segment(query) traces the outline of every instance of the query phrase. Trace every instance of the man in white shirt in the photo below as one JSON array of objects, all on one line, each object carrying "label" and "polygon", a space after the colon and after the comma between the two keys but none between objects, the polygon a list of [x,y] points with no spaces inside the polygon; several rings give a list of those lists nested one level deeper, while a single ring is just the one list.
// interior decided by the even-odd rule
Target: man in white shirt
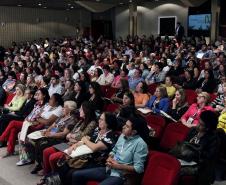
[{"label": "man in white shirt", "polygon": [[63,88],[60,83],[59,76],[57,75],[55,75],[51,77],[50,86],[48,91],[49,93],[50,98],[52,95],[52,94],[57,93],[61,95],[63,94]]},{"label": "man in white shirt", "polygon": [[103,68],[104,73],[98,78],[96,82],[100,84],[101,85],[111,85],[114,79],[114,75],[111,73],[110,72],[110,67],[108,65],[104,65]]}]

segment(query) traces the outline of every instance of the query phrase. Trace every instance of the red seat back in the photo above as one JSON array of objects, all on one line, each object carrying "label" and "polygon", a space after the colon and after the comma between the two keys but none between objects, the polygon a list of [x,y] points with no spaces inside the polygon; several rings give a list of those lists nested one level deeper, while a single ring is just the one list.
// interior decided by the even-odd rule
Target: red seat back
[{"label": "red seat back", "polygon": [[216,94],[209,94],[210,96],[210,102],[214,101],[217,96]]},{"label": "red seat back", "polygon": [[142,182],[142,185],[177,185],[179,176],[180,168],[180,164],[178,160],[174,157],[168,154],[154,151],[155,152],[150,152],[148,158],[149,158],[147,167],[146,167]]},{"label": "red seat back", "polygon": [[159,85],[155,83],[152,84],[148,85],[148,91],[153,95],[155,91],[157,86]]},{"label": "red seat back", "polygon": [[9,104],[15,95],[14,93],[6,93],[6,98],[4,104]]},{"label": "red seat back", "polygon": [[100,183],[95,181],[90,181],[85,185],[98,185]]},{"label": "red seat back", "polygon": [[184,141],[190,129],[184,125],[180,123],[171,123],[169,124],[168,124],[163,134],[162,138],[160,142],[160,147],[167,150],[170,149],[172,149],[177,143],[178,142]]},{"label": "red seat back", "polygon": [[147,122],[148,126],[149,126],[155,130],[155,137],[157,138],[161,138],[162,135],[166,124],[165,120],[162,116],[156,115],[155,115],[149,114],[151,115],[147,115],[145,118]]},{"label": "red seat back", "polygon": [[110,89],[110,86],[106,85],[102,85],[101,87],[101,91],[104,97],[106,97],[108,89]]},{"label": "red seat back", "polygon": [[185,89],[186,97],[186,99],[189,105],[190,105],[196,102],[197,97],[197,93],[193,90],[189,89]]},{"label": "red seat back", "polygon": [[119,104],[110,104],[106,105],[106,107],[104,109],[104,111],[110,112],[114,112],[119,108]]},{"label": "red seat back", "polygon": [[107,98],[111,98],[117,91],[119,89],[115,88],[109,87],[111,88],[106,89],[107,91],[106,92],[106,96]]}]

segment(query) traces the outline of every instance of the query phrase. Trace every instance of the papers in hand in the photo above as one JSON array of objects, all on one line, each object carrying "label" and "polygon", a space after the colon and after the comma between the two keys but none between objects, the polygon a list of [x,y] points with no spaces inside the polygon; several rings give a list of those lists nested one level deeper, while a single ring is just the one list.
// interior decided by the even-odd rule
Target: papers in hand
[{"label": "papers in hand", "polygon": [[198,53],[196,57],[199,59],[202,59],[205,53]]},{"label": "papers in hand", "polygon": [[45,128],[44,130],[36,131],[31,133],[27,136],[29,139],[36,140],[44,137],[42,134],[43,131],[45,131]]},{"label": "papers in hand", "polygon": [[167,118],[175,122],[179,122],[173,118],[168,114],[165,112],[161,110],[160,111],[161,115],[162,115]]},{"label": "papers in hand", "polygon": [[[86,145],[82,145],[80,146],[79,146],[74,150],[72,152],[69,156],[72,158],[78,157],[86,154],[90,154],[94,152]],[[68,154],[68,150],[67,148],[64,152],[64,153]]]},{"label": "papers in hand", "polygon": [[28,130],[28,129],[32,124],[32,123],[25,120],[23,123],[23,124],[20,135],[19,139],[24,142],[26,138]]},{"label": "papers in hand", "polygon": [[145,108],[138,108],[137,110],[144,114],[147,114],[152,112],[151,109]]}]

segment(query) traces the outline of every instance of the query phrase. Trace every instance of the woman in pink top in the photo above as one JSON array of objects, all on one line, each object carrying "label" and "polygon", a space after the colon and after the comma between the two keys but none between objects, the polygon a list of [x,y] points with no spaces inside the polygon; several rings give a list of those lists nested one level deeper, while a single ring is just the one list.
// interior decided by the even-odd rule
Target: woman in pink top
[{"label": "woman in pink top", "polygon": [[199,118],[202,111],[209,110],[214,111],[214,109],[210,106],[208,105],[210,98],[209,94],[206,92],[202,92],[198,94],[197,99],[197,103],[192,104],[186,112],[181,118],[181,123],[188,127],[192,127],[197,126],[199,122]]},{"label": "woman in pink top", "polygon": [[127,77],[128,73],[128,70],[126,69],[124,69],[120,71],[120,75],[119,75],[115,77],[113,82],[111,86],[114,88],[120,88],[120,81],[121,79],[125,79],[128,80],[128,75]]}]

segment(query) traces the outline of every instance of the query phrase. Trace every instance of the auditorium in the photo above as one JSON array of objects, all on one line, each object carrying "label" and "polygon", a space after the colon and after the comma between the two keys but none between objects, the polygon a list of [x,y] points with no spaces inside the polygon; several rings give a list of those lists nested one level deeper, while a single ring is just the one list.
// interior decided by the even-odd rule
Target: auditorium
[{"label": "auditorium", "polygon": [[226,185],[226,102],[226,0],[0,0],[0,185],[199,185]]}]

